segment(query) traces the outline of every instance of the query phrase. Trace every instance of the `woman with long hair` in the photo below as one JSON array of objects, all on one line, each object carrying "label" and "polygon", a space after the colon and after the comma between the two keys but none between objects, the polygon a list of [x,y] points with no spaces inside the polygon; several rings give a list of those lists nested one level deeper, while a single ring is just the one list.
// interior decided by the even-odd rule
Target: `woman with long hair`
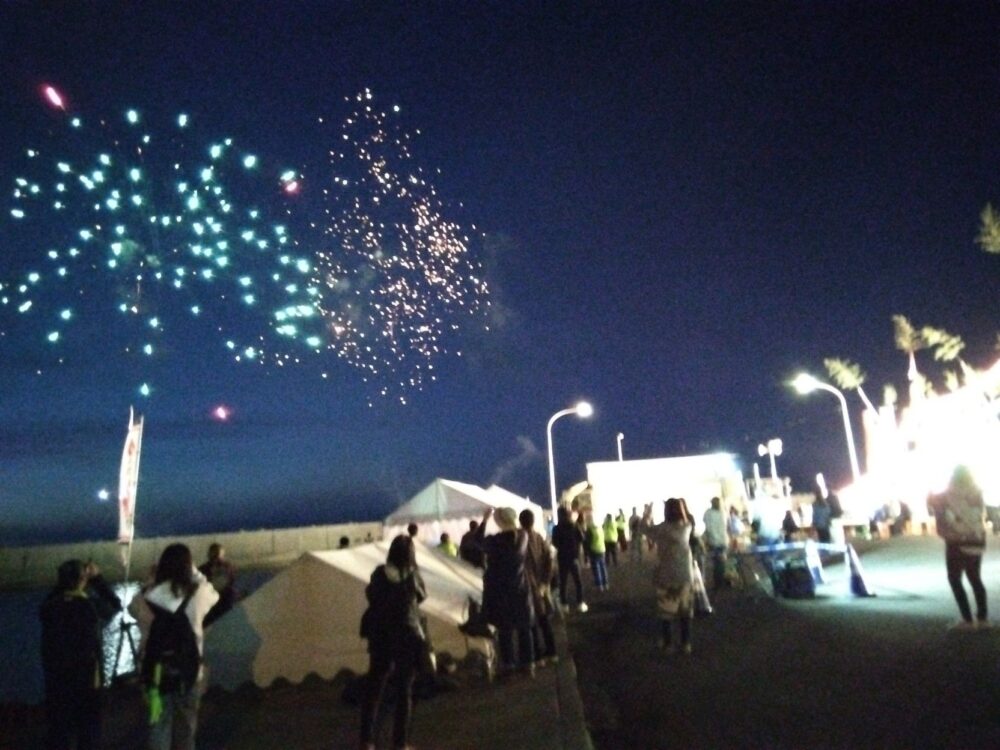
[{"label": "woman with long hair", "polygon": [[[987,596],[981,577],[981,565],[986,542],[984,498],[967,467],[957,466],[954,471],[947,489],[943,494],[930,497],[928,504],[936,518],[937,533],[945,540],[947,577],[962,618],[953,627],[960,630],[984,629],[991,626],[987,618]],[[962,582],[963,574],[968,580],[973,592],[976,604],[976,619],[974,620],[967,595]]]},{"label": "woman with long hair", "polygon": [[654,570],[654,585],[656,590],[658,614],[662,621],[661,648],[670,652],[675,650],[672,640],[672,622],[676,620],[679,624],[681,647],[684,653],[691,653],[691,625],[693,610],[693,559],[689,541],[694,523],[685,501],[679,498],[671,498],[665,502],[665,519],[663,523],[648,526],[645,532],[655,545],[657,553],[657,564]]},{"label": "woman with long hair", "polygon": [[220,596],[217,591],[195,567],[190,549],[185,544],[175,543],[165,548],[158,562],[153,586],[144,594],[144,599],[154,613],[154,620],[150,630],[150,645],[154,645],[155,619],[169,613],[183,612],[190,624],[197,647],[199,660],[197,672],[192,683],[168,684],[162,681],[162,669],[157,669],[150,648],[145,653],[144,672],[147,676],[151,711],[148,750],[194,750],[199,705],[205,682],[204,667],[200,660],[204,652],[204,638],[203,621]]},{"label": "woman with long hair", "polygon": [[394,538],[388,551],[386,563],[376,568],[366,589],[369,606],[361,620],[361,636],[368,640],[370,663],[361,715],[361,746],[366,750],[374,750],[375,719],[389,675],[395,673],[395,715],[393,733],[394,747],[401,750],[407,747],[412,705],[412,688],[426,638],[420,619],[419,605],[426,597],[426,589],[417,566],[414,542],[410,536],[402,534]]}]

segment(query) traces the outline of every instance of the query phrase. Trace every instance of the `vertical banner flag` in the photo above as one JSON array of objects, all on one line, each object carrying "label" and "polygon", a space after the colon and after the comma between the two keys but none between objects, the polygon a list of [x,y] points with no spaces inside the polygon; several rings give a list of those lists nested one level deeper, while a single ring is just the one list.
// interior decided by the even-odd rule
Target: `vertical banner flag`
[{"label": "vertical banner flag", "polygon": [[133,417],[133,411],[130,406],[129,425],[121,462],[119,486],[119,528],[118,543],[123,544],[131,544],[134,533],[134,518],[143,425],[143,417],[136,422]]}]

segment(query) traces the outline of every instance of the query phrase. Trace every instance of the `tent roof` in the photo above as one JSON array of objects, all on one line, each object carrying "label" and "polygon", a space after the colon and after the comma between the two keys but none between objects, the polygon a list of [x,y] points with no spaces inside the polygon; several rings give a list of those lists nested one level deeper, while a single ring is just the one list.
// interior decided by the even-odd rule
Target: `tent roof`
[{"label": "tent roof", "polygon": [[385,519],[386,526],[404,525],[410,522],[419,522],[481,516],[487,507],[497,508],[508,506],[518,511],[528,508],[539,515],[541,509],[532,502],[496,485],[485,489],[478,486],[447,479],[437,478],[408,501],[404,503]]},{"label": "tent roof", "polygon": [[[280,676],[297,683],[312,671],[329,680],[343,667],[361,673],[367,667],[367,644],[359,636],[360,617],[367,605],[365,588],[374,569],[385,562],[389,542],[383,541],[330,552],[306,553],[231,610],[206,631],[206,662],[211,664],[210,681],[232,689],[249,680],[264,687]],[[417,561],[429,595],[419,608],[427,620],[434,647],[461,658],[470,644],[457,628],[465,619],[468,599],[482,600],[482,580],[470,567],[457,561],[447,560],[422,543],[416,543]]]}]

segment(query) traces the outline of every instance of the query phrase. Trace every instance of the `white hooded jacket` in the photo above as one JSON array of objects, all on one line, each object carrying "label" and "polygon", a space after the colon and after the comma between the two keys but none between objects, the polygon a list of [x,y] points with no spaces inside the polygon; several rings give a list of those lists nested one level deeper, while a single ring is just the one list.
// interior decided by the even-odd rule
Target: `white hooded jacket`
[{"label": "white hooded jacket", "polygon": [[[210,610],[219,599],[219,594],[203,574],[195,569],[192,575],[192,580],[198,585],[187,606],[185,612],[191,624],[196,640],[200,655],[204,653],[203,643],[204,637],[203,620]],[[170,582],[166,581],[155,586],[146,592],[144,598],[146,602],[170,611],[176,611],[183,601],[183,596],[178,596],[172,591]]]}]

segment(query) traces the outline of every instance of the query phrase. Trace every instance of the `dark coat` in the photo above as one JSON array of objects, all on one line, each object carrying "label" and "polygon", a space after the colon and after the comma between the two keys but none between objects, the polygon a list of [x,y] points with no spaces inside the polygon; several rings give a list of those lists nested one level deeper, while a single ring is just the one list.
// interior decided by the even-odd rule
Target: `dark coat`
[{"label": "dark coat", "polygon": [[556,547],[558,563],[562,566],[578,561],[580,557],[584,542],[583,534],[577,525],[572,523],[560,523],[555,526],[552,535],[552,543]]},{"label": "dark coat", "polygon": [[475,567],[480,568],[484,568],[484,557],[483,552],[479,545],[478,526],[477,529],[468,531],[462,537],[460,541],[459,552],[459,557]]},{"label": "dark coat", "polygon": [[519,628],[530,627],[534,620],[532,596],[525,565],[529,537],[523,530],[501,532],[482,539],[481,543],[486,559],[483,594],[483,609],[488,622],[500,628]]},{"label": "dark coat", "polygon": [[41,605],[39,612],[41,623],[41,652],[46,695],[69,695],[100,688],[103,679],[102,668],[103,662],[102,633],[104,625],[121,609],[121,602],[101,576],[92,578],[85,593],[57,590],[53,590]]},{"label": "dark coat", "polygon": [[394,567],[380,565],[373,573],[365,592],[370,605],[362,617],[361,636],[369,640],[369,652],[381,651],[396,655],[414,651],[425,639],[419,608],[419,604],[426,599],[426,587],[418,571],[403,575]]}]

